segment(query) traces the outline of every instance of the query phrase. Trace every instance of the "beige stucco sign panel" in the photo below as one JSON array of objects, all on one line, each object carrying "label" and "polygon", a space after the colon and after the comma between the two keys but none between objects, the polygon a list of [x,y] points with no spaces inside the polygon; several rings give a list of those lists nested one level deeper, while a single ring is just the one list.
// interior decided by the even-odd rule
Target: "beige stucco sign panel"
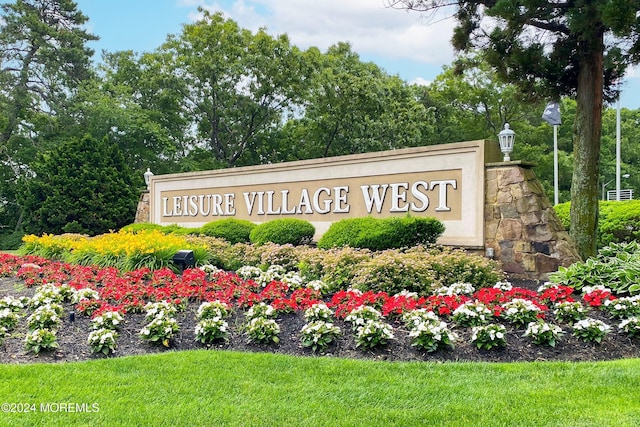
[{"label": "beige stucco sign panel", "polygon": [[446,230],[439,242],[446,245],[479,246],[484,245],[484,166],[488,152],[492,151],[489,140],[467,142],[275,164],[200,172],[153,176],[150,183],[151,201],[151,222],[165,225],[174,224],[197,227],[214,220],[232,217],[260,223],[283,217],[293,217],[308,220],[316,227],[316,240],[326,231],[331,223],[345,218],[367,216],[381,217],[410,215],[436,217],[445,224]]}]

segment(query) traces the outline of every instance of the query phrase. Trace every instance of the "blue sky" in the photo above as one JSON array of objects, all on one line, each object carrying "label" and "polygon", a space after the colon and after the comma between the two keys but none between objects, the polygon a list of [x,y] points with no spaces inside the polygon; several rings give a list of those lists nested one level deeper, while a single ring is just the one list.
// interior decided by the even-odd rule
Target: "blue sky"
[{"label": "blue sky", "polygon": [[[428,20],[421,14],[385,8],[385,0],[137,0],[76,0],[80,10],[89,17],[88,29],[102,39],[89,45],[97,51],[97,60],[102,49],[111,52],[128,49],[138,52],[153,51],[163,43],[167,35],[180,33],[183,24],[192,22],[198,18],[197,7],[201,6],[211,11],[220,10],[243,27],[254,31],[265,26],[270,34],[288,34],[292,44],[304,49],[314,45],[323,50],[341,41],[348,41],[364,61],[372,61],[391,74],[396,74],[408,82],[425,83],[434,79],[454,58],[450,42],[454,21],[444,16],[437,16]],[[621,102],[622,107],[640,109],[640,70],[634,69],[625,79]]]}]

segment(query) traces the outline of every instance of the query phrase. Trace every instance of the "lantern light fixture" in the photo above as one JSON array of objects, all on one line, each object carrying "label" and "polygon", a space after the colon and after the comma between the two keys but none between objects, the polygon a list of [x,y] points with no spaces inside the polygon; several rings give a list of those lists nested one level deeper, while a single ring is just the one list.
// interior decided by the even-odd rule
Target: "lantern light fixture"
[{"label": "lantern light fixture", "polygon": [[510,155],[513,150],[515,138],[515,132],[510,129],[510,125],[507,123],[505,123],[504,128],[498,135],[499,142],[500,148],[504,156],[503,161],[507,162],[511,160]]},{"label": "lantern light fixture", "polygon": [[147,168],[147,170],[144,174],[144,180],[148,190],[150,183],[150,181],[151,177],[154,175],[150,170],[150,168]]}]

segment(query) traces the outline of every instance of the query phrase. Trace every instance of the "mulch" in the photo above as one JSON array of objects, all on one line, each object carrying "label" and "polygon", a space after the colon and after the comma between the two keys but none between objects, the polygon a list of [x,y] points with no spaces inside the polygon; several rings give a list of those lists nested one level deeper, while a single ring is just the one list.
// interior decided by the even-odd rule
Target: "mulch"
[{"label": "mulch", "polygon": [[[18,325],[5,339],[0,348],[0,363],[10,364],[71,362],[98,359],[197,349],[207,349],[211,351],[228,350],[247,352],[265,352],[308,357],[330,357],[392,361],[425,361],[438,362],[461,361],[505,362],[528,361],[597,361],[640,357],[640,340],[619,332],[617,328],[618,321],[611,319],[598,309],[590,309],[589,316],[604,321],[612,327],[611,333],[599,344],[583,341],[573,336],[568,325],[560,324],[565,332],[555,347],[532,344],[530,337],[524,337],[524,328],[517,329],[505,323],[507,330],[507,347],[481,351],[470,341],[471,329],[454,327],[450,321],[449,326],[460,336],[453,349],[443,349],[430,353],[411,346],[407,331],[399,321],[390,321],[394,329],[395,338],[386,345],[372,350],[357,348],[350,324],[338,319],[334,322],[342,331],[341,335],[324,353],[314,353],[300,344],[300,330],[305,323],[302,313],[282,314],[276,319],[281,329],[279,344],[262,345],[249,342],[243,332],[244,311],[236,309],[228,321],[231,331],[227,341],[215,345],[205,346],[195,340],[196,313],[199,303],[192,302],[175,317],[181,328],[168,348],[143,341],[138,334],[145,323],[143,314],[128,313],[120,330],[115,353],[109,356],[92,353],[87,341],[90,330],[90,317],[75,315],[72,321],[73,305],[65,305],[64,320],[57,334],[59,347],[53,351],[36,354],[25,351],[24,338],[27,332],[26,315],[22,316]],[[0,278],[0,298],[7,296],[32,296],[35,290],[24,287],[19,280],[12,278]],[[538,283],[530,281],[511,281],[514,285],[537,290]],[[553,313],[548,313],[548,321],[553,322]]]}]

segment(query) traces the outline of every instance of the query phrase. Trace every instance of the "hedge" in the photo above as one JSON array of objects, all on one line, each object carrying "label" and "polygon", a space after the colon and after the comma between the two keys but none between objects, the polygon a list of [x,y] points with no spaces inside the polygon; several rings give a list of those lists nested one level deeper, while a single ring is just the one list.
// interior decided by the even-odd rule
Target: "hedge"
[{"label": "hedge", "polygon": [[[629,201],[601,201],[599,204],[599,214],[598,225],[599,229],[598,242],[598,248],[603,248],[613,243],[630,242],[640,239],[640,200],[631,200]],[[567,202],[554,207],[556,213],[567,231],[570,231],[570,202]]]},{"label": "hedge", "polygon": [[268,243],[299,245],[311,242],[315,232],[315,227],[309,222],[304,220],[292,218],[283,218],[270,221],[258,225],[250,232],[250,242],[257,245]]},{"label": "hedge", "polygon": [[202,226],[200,230],[203,235],[214,237],[223,238],[232,244],[241,243],[250,243],[250,233],[257,225],[247,220],[241,220],[233,218],[227,218],[210,222]]},{"label": "hedge", "polygon": [[363,248],[377,251],[391,249],[433,244],[444,231],[444,225],[435,218],[422,218],[406,216],[407,217],[392,217],[380,219],[369,217],[346,219],[333,223],[327,231],[318,242],[318,247],[324,249],[348,246],[356,248]]}]

